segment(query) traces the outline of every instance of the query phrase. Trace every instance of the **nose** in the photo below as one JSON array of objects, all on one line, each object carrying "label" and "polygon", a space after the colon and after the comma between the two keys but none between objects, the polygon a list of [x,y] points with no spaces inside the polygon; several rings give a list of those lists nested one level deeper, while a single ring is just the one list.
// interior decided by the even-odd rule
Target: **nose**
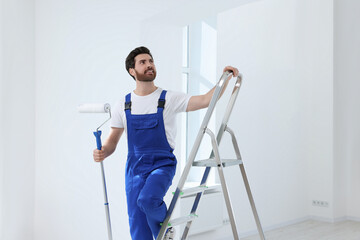
[{"label": "nose", "polygon": [[151,63],[148,63],[147,65],[147,69],[153,69],[154,67],[155,66]]}]

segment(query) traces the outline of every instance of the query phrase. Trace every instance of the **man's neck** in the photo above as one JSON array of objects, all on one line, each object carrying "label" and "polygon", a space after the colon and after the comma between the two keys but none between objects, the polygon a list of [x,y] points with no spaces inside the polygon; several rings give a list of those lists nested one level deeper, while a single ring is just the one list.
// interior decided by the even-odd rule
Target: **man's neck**
[{"label": "man's neck", "polygon": [[154,92],[157,88],[154,84],[154,82],[146,82],[136,81],[136,89],[134,91],[135,94],[139,96],[145,96],[150,94]]}]

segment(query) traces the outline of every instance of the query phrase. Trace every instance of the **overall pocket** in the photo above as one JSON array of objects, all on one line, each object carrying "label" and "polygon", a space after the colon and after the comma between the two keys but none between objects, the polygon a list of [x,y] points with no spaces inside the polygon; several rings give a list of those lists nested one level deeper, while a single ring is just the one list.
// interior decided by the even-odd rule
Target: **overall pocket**
[{"label": "overall pocket", "polygon": [[142,119],[140,118],[132,122],[132,126],[137,130],[143,130],[155,128],[158,124],[158,119],[156,118],[144,118]]}]

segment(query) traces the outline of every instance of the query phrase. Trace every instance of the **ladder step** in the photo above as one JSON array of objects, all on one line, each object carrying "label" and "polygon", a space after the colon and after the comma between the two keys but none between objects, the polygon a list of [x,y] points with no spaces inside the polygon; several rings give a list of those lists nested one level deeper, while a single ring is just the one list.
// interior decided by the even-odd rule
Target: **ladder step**
[{"label": "ladder step", "polygon": [[[202,192],[208,189],[208,186],[195,186],[197,187],[186,188],[181,191],[180,194],[181,197],[186,196],[197,193]],[[171,193],[174,194],[175,194],[175,192]]]},{"label": "ladder step", "polygon": [[194,214],[190,214],[190,215],[178,218],[176,218],[172,220],[169,221],[168,226],[169,227],[170,227],[182,224],[182,223],[186,223],[193,220],[194,219],[198,217],[198,215]]},{"label": "ladder step", "polygon": [[[204,159],[206,160],[201,160],[195,161],[193,162],[193,166],[206,167],[217,167],[218,165],[215,159]],[[223,167],[227,167],[235,165],[243,164],[242,160],[240,159],[221,159],[221,160]]]}]

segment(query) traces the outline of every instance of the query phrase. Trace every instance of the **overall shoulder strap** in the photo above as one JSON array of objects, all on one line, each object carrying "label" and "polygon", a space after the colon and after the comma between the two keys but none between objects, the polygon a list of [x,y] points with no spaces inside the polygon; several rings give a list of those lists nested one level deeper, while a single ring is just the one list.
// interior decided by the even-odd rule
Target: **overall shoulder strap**
[{"label": "overall shoulder strap", "polygon": [[131,93],[130,93],[126,95],[125,98],[125,105],[124,110],[127,111],[131,111]]},{"label": "overall shoulder strap", "polygon": [[158,108],[164,108],[165,104],[166,100],[165,102],[165,98],[167,91],[165,90],[163,90],[158,101]]}]

